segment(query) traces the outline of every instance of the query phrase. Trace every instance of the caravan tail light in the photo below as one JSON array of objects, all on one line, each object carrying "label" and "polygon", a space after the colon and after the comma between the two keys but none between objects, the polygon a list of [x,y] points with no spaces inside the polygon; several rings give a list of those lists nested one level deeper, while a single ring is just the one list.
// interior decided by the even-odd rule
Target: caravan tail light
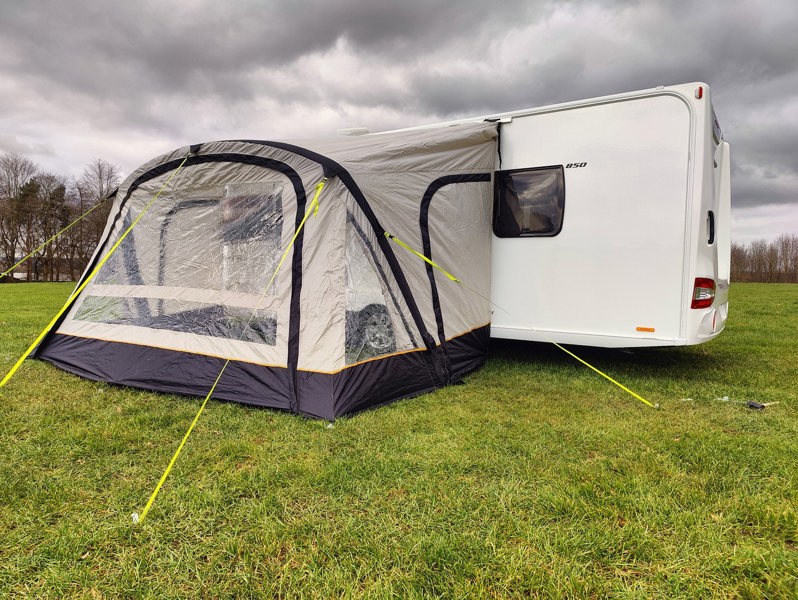
[{"label": "caravan tail light", "polygon": [[714,302],[716,286],[713,279],[699,277],[695,279],[691,307],[693,309],[700,309],[709,308]]}]

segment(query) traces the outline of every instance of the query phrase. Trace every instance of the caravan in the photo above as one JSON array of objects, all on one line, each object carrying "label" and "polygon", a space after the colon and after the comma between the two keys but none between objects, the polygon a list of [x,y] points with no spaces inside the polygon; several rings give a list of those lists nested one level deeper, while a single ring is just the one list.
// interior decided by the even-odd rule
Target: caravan
[{"label": "caravan", "polygon": [[491,299],[493,303],[491,337],[609,347],[677,346],[702,343],[716,337],[724,328],[728,310],[730,242],[730,155],[712,106],[710,89],[705,83],[689,83],[464,120],[500,123],[494,182]]}]

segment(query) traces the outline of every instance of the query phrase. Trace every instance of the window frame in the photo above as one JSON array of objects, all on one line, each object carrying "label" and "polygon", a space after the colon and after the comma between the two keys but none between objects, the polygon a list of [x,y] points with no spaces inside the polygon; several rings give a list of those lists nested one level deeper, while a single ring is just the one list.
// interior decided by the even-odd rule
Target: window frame
[{"label": "window frame", "polygon": [[[494,199],[492,228],[494,235],[500,238],[522,238],[555,237],[562,231],[565,219],[566,197],[564,164],[535,167],[520,168],[496,171],[494,175]],[[531,173],[539,171],[558,171],[560,179],[560,187],[558,201],[561,216],[557,227],[551,231],[543,232],[532,232],[508,233],[498,227],[501,208],[507,206],[502,184],[503,176],[510,176],[520,173]]]}]

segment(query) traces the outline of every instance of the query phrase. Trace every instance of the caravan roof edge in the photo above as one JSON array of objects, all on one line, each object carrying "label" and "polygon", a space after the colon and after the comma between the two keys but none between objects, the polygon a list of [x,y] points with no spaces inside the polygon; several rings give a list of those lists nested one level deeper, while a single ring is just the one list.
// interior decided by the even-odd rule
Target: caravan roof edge
[{"label": "caravan roof edge", "polygon": [[705,90],[709,90],[710,86],[703,82],[686,82],[688,83],[670,85],[666,86],[662,85],[652,88],[565,102],[504,112],[494,113],[414,126],[371,133],[370,135],[377,135],[402,131],[412,131],[449,126],[472,122],[495,121],[502,121],[524,116],[566,110],[574,108],[620,101],[633,98],[638,98],[670,92],[681,95],[685,93],[685,89],[701,85]]}]

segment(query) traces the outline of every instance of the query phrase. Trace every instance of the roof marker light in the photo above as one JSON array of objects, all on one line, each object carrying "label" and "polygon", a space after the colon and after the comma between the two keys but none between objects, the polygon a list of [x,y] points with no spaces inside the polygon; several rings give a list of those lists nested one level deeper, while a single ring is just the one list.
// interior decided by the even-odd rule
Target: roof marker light
[{"label": "roof marker light", "polygon": [[696,99],[702,99],[703,97],[703,86],[698,86],[695,91],[695,95]]}]

